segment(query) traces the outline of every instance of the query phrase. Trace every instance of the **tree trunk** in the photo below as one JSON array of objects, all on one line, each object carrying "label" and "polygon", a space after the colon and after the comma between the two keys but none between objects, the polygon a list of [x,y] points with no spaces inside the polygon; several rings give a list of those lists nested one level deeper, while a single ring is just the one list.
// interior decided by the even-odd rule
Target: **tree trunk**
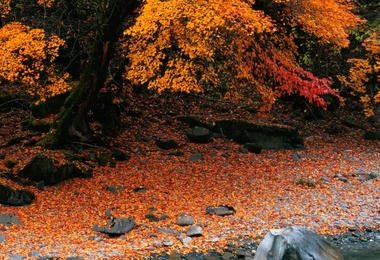
[{"label": "tree trunk", "polygon": [[110,0],[102,20],[102,24],[98,27],[91,50],[89,59],[83,74],[78,84],[73,90],[67,99],[60,113],[54,122],[52,132],[40,143],[46,147],[53,149],[72,141],[91,142],[92,132],[86,119],[86,115],[96,101],[100,91],[104,84],[107,77],[109,63],[114,54],[115,48],[115,43],[122,34],[124,22],[126,17],[132,17],[135,10],[140,4],[140,0]]}]

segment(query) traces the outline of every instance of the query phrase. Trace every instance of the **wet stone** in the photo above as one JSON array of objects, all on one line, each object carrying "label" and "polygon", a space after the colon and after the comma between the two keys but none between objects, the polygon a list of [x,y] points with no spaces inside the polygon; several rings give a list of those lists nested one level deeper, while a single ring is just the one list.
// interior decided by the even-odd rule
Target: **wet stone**
[{"label": "wet stone", "polygon": [[180,217],[177,221],[176,224],[180,226],[186,226],[193,225],[195,221],[194,220],[194,219],[189,216],[184,216]]}]

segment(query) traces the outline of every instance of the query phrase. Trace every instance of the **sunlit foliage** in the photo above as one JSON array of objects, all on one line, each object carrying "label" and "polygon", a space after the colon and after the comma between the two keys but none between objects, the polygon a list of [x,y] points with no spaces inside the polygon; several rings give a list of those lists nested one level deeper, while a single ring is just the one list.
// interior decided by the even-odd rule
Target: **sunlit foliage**
[{"label": "sunlit foliage", "polygon": [[0,3],[0,13],[1,17],[3,17],[8,14],[10,10],[10,6],[11,0],[1,0]]},{"label": "sunlit foliage", "polygon": [[57,58],[59,49],[65,42],[56,36],[47,36],[42,29],[33,29],[20,23],[14,22],[6,25],[0,29],[0,82],[20,86],[32,95],[37,95],[43,101],[47,98],[67,91],[70,88],[66,81],[68,74],[58,75],[52,63]]},{"label": "sunlit foliage", "polygon": [[372,84],[380,84],[380,27],[374,30],[370,36],[364,40],[362,44],[367,52],[365,57],[349,59],[348,61],[351,65],[348,76],[340,75],[337,76],[343,85],[347,87],[351,90],[351,94],[359,96],[360,100],[362,103],[364,112],[367,117],[373,116],[374,114],[373,108],[375,103],[380,103],[380,92],[379,88],[371,86],[370,81],[372,77],[377,82]]},{"label": "sunlit foliage", "polygon": [[173,0],[169,1],[147,0],[135,25],[124,32],[129,38],[125,45],[130,62],[126,77],[136,84],[147,84],[149,88],[161,91],[167,89],[188,92],[194,91],[199,92],[214,88],[219,90],[225,98],[236,100],[243,99],[248,101],[259,94],[265,108],[269,108],[279,96],[286,94],[297,94],[326,109],[327,104],[321,96],[325,94],[338,95],[330,87],[331,79],[320,79],[296,65],[297,48],[294,43],[294,37],[289,29],[295,26],[301,26],[304,31],[315,34],[323,42],[328,42],[339,47],[347,47],[348,28],[359,23],[360,19],[350,12],[351,8],[347,1],[327,1],[308,0],[298,1],[274,0],[270,1],[282,16],[281,24],[262,10],[255,10],[255,1],[219,0],[202,1],[188,0]]}]

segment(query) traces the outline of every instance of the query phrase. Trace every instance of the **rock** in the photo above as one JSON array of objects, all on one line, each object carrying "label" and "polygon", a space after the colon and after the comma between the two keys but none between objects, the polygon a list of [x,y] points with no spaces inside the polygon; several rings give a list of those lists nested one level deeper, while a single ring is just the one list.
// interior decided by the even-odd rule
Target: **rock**
[{"label": "rock", "polygon": [[297,153],[293,153],[292,156],[293,160],[297,162],[301,161],[301,160]]},{"label": "rock", "polygon": [[7,240],[6,239],[5,235],[1,234],[0,235],[0,245],[3,241]]},{"label": "rock", "polygon": [[124,190],[124,188],[120,185],[116,186],[109,185],[105,186],[106,191],[107,191],[113,194],[117,194],[117,193],[125,191]]},{"label": "rock", "polygon": [[186,234],[188,237],[201,236],[203,232],[203,229],[199,226],[191,226],[188,230]]},{"label": "rock", "polygon": [[379,175],[379,174],[374,173],[370,173],[367,178],[367,180],[369,180],[377,178]]},{"label": "rock", "polygon": [[4,214],[0,214],[0,224],[4,225],[5,226],[12,226],[10,225],[15,224],[19,225],[24,226],[24,223],[19,219],[14,215],[16,214],[10,213],[2,213]]},{"label": "rock", "polygon": [[34,258],[43,256],[42,255],[40,252],[36,251],[31,251],[28,255],[28,256]]},{"label": "rock", "polygon": [[247,154],[249,152],[248,149],[244,148],[245,147],[240,147],[239,150],[241,153]]},{"label": "rock", "polygon": [[2,204],[16,206],[22,206],[30,204],[35,197],[34,193],[32,191],[24,189],[22,190],[16,190],[6,185],[0,184],[0,203]]},{"label": "rock", "polygon": [[10,260],[23,260],[27,258],[25,257],[24,257],[18,254],[14,255],[11,255],[9,259]]},{"label": "rock", "polygon": [[161,243],[165,246],[170,246],[174,245],[174,241],[166,239],[167,240],[165,240]]},{"label": "rock", "polygon": [[24,178],[28,178],[29,179],[37,182],[44,181],[45,185],[52,185],[56,184],[62,180],[63,180],[62,176],[56,174],[58,169],[53,163],[52,159],[43,154],[38,154],[21,170],[19,171],[18,175]]},{"label": "rock", "polygon": [[111,150],[112,154],[111,156],[117,161],[126,161],[130,159],[131,157],[131,156],[120,150],[116,148],[112,148]]},{"label": "rock", "polygon": [[132,190],[134,194],[135,193],[143,193],[147,191],[149,189],[145,187],[138,187],[136,188],[135,188]]},{"label": "rock", "polygon": [[195,154],[189,157],[188,161],[190,162],[194,162],[202,159],[203,155],[203,154],[199,152],[200,153],[195,153]]},{"label": "rock", "polygon": [[373,131],[366,131],[364,135],[364,139],[369,140],[380,140],[380,133]]},{"label": "rock", "polygon": [[180,226],[186,226],[193,225],[195,221],[194,220],[194,219],[189,216],[183,215],[185,216],[180,217],[177,221],[176,224]]},{"label": "rock", "polygon": [[115,167],[116,165],[116,163],[109,154],[105,153],[100,153],[96,158],[97,163],[98,161],[99,166],[104,166]]},{"label": "rock", "polygon": [[158,228],[157,231],[163,233],[169,234],[180,235],[180,232],[177,231],[173,229],[169,228]]},{"label": "rock", "polygon": [[133,229],[135,225],[134,219],[132,218],[116,218],[107,222],[107,224],[105,227],[101,227],[97,225],[96,224],[93,228],[95,231],[111,235],[121,235],[126,233]]},{"label": "rock", "polygon": [[197,126],[195,127],[187,133],[187,136],[190,141],[190,142],[197,143],[206,143],[211,141],[212,134],[210,130],[206,128]]},{"label": "rock", "polygon": [[163,243],[160,241],[156,239],[153,241],[153,246],[155,247],[159,247],[163,246]]},{"label": "rock", "polygon": [[179,146],[178,143],[174,140],[167,140],[161,139],[157,139],[156,141],[156,145],[160,148],[166,150],[172,149],[176,149],[180,147]]},{"label": "rock", "polygon": [[254,260],[269,260],[273,259],[278,260],[328,260],[343,260],[343,258],[337,249],[335,248],[326,240],[312,231],[302,227],[298,227],[294,226],[283,229],[270,230],[266,235],[259,245]]},{"label": "rock", "polygon": [[224,120],[216,122],[214,128],[213,127],[214,132],[222,132],[225,137],[232,139],[236,142],[242,144],[247,143],[256,143],[261,145],[263,149],[299,149],[304,148],[302,135],[301,137],[296,129],[287,127],[271,126],[259,124],[255,124],[250,122],[238,120]]},{"label": "rock", "polygon": [[182,242],[183,245],[187,246],[191,241],[192,240],[191,237],[187,236],[188,237],[182,237],[178,239]]},{"label": "rock", "polygon": [[259,144],[255,143],[251,143],[247,142],[249,143],[245,143],[243,147],[244,148],[246,149],[250,152],[258,154],[261,152],[262,148],[263,147]]},{"label": "rock", "polygon": [[226,205],[222,205],[220,206],[216,206],[218,207],[212,206],[207,206],[206,209],[206,213],[209,214],[215,214],[221,216],[231,215],[235,213],[236,212],[234,208],[231,206]]},{"label": "rock", "polygon": [[181,260],[183,259],[181,254],[177,253],[173,253],[169,255],[168,260]]},{"label": "rock", "polygon": [[150,212],[151,213],[146,214],[145,217],[146,218],[151,222],[157,222],[161,219],[155,215],[154,214]]},{"label": "rock", "polygon": [[78,168],[74,163],[68,163],[61,166],[59,168],[55,166],[52,159],[43,154],[39,154],[32,159],[23,169],[18,172],[18,175],[23,178],[26,178],[32,181],[37,182],[43,182],[44,185],[54,185],[64,180],[66,180],[72,177],[92,177],[92,169],[86,170]]}]

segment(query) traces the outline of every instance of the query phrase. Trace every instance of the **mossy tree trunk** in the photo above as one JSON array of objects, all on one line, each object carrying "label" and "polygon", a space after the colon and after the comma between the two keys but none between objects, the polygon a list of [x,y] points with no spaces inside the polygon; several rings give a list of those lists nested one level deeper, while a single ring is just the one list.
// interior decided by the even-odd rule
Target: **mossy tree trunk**
[{"label": "mossy tree trunk", "polygon": [[127,17],[133,17],[135,10],[142,1],[136,0],[106,0],[107,8],[102,20],[102,24],[97,29],[88,62],[78,84],[73,90],[66,100],[62,110],[53,124],[51,133],[45,137],[41,144],[48,148],[55,149],[73,140],[83,142],[91,142],[92,132],[86,119],[86,115],[97,100],[99,93],[105,82],[107,77],[109,64],[114,54],[115,48],[115,43],[123,33],[123,26]]}]

